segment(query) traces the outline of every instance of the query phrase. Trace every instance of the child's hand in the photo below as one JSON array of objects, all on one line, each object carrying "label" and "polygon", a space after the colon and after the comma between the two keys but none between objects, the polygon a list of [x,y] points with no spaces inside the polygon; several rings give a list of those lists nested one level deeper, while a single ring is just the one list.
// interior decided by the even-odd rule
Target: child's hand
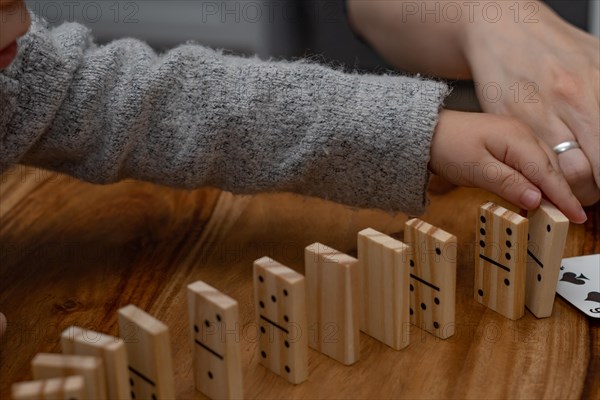
[{"label": "child's hand", "polygon": [[537,208],[540,203],[542,191],[572,222],[583,223],[588,218],[559,169],[556,155],[524,124],[513,118],[491,115],[443,110],[440,114],[439,121],[434,133],[431,148],[430,170],[457,185],[480,187],[496,194],[522,208],[529,210]]}]

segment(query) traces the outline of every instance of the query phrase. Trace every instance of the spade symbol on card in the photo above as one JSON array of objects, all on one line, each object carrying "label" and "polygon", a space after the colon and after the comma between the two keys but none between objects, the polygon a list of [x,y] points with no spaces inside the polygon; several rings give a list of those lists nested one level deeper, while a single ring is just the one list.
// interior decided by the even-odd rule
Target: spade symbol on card
[{"label": "spade symbol on card", "polygon": [[[571,283],[577,285],[581,285],[585,284],[585,281],[576,276],[576,274],[571,272],[566,272],[568,273],[564,273],[561,279],[561,281],[563,281]],[[583,277],[586,279],[588,278]]]},{"label": "spade symbol on card", "polygon": [[593,292],[589,292],[586,299],[584,300],[588,301],[592,301],[600,303],[600,292],[596,292],[592,291]]}]

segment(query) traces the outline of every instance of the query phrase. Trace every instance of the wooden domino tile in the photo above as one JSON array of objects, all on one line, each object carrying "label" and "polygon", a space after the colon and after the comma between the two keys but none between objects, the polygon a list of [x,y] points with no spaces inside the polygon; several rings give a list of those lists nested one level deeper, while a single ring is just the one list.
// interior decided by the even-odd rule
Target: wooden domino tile
[{"label": "wooden domino tile", "polygon": [[409,268],[408,263],[409,247],[400,241],[373,229],[368,228],[359,232],[357,240],[360,277],[361,278],[360,327],[362,331],[396,350],[400,350],[409,344],[408,326],[410,322],[409,317],[409,293],[407,289],[409,282]]},{"label": "wooden domino tile", "polygon": [[409,268],[410,322],[440,338],[445,339],[453,335],[455,330],[456,281],[457,237],[423,221],[415,218],[407,221],[405,225],[404,242],[411,247],[409,258]]},{"label": "wooden domino tile", "polygon": [[192,346],[192,355],[196,388],[211,399],[239,399],[243,397],[242,371],[239,329],[239,316],[238,305],[236,301],[200,280],[187,286],[187,298]]},{"label": "wooden domino tile", "polygon": [[79,375],[71,376],[34,381],[16,383],[12,385],[12,400],[93,400],[86,396],[84,378]]},{"label": "wooden domino tile", "polygon": [[308,359],[306,297],[305,278],[300,274],[270,258],[264,257],[255,261],[253,270],[254,290],[257,314],[257,323],[260,329],[259,336],[258,358],[261,364],[290,382],[296,384],[303,382],[308,376]]},{"label": "wooden domino tile", "polygon": [[127,352],[131,397],[135,399],[175,399],[174,378],[168,327],[160,321],[133,305],[129,305],[118,310],[119,328],[120,335],[124,340]]},{"label": "wooden domino tile", "polygon": [[130,399],[130,385],[128,376],[127,355],[123,340],[106,334],[80,328],[75,326],[71,326],[64,331],[61,336],[61,345],[63,354],[67,354],[93,356],[101,358],[103,362],[107,386],[108,399]]},{"label": "wooden domino tile", "polygon": [[563,252],[569,227],[569,220],[555,206],[543,199],[539,208],[528,212],[529,227],[527,257],[526,291],[525,302],[528,309],[538,318],[550,317],[552,312]]},{"label": "wooden domino tile", "polygon": [[102,359],[91,356],[69,355],[45,353],[38,353],[31,362],[33,376],[34,380],[44,380],[52,378],[59,378],[74,375],[79,375],[83,377],[85,389],[85,396],[89,399],[107,399],[106,384]]},{"label": "wooden domino tile", "polygon": [[305,272],[307,288],[307,309],[309,333],[309,346],[346,365],[350,365],[358,361],[360,354],[360,347],[359,338],[360,332],[359,277],[358,260],[341,252],[319,243],[315,243],[305,248]]},{"label": "wooden domino tile", "polygon": [[480,207],[477,217],[477,224],[475,262],[475,274],[474,297],[480,303],[508,318],[514,320],[521,318],[524,314],[526,274],[526,268],[528,220],[513,212],[491,202],[487,202]]}]

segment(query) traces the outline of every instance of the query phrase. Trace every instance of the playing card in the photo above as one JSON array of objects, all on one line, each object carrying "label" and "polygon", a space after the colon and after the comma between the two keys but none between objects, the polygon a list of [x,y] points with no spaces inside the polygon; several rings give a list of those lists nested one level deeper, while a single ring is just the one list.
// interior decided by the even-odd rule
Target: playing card
[{"label": "playing card", "polygon": [[562,259],[556,292],[562,297],[589,316],[595,318],[600,318],[600,254]]}]

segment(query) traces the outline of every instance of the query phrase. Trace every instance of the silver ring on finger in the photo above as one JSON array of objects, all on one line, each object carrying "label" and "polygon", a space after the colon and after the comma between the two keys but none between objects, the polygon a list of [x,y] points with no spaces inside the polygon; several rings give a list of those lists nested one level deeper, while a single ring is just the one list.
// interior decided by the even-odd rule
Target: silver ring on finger
[{"label": "silver ring on finger", "polygon": [[557,154],[560,154],[567,151],[573,149],[577,149],[581,147],[577,141],[565,141],[553,147],[553,151]]}]

